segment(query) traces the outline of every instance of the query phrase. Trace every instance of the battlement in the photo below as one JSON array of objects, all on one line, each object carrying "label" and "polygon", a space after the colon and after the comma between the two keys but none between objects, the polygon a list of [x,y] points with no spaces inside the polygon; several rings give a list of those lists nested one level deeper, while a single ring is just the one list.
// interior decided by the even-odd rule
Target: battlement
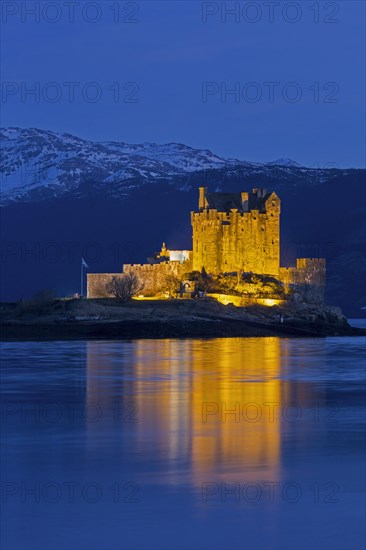
[{"label": "battlement", "polygon": [[299,269],[326,269],[326,259],[324,258],[298,258],[296,261],[296,268]]}]

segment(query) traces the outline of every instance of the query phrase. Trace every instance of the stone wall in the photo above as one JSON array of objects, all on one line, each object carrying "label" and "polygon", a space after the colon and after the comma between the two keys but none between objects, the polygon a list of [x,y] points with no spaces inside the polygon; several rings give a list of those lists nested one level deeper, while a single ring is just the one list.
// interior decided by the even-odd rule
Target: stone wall
[{"label": "stone wall", "polygon": [[191,213],[191,220],[193,232],[193,270],[205,269],[207,273],[216,274],[224,272],[232,272],[243,271],[278,276],[280,264],[280,200],[274,193],[266,200],[266,213],[255,210],[248,212],[239,212],[234,209],[229,213],[219,211],[212,209]]},{"label": "stone wall", "polygon": [[192,262],[188,260],[181,263],[177,261],[169,262],[163,262],[156,264],[123,264],[123,273],[135,273],[138,278],[143,282],[144,287],[140,294],[146,296],[151,296],[159,294],[164,288],[165,281],[166,277],[172,275],[181,280],[184,274],[192,270]]},{"label": "stone wall", "polygon": [[123,275],[120,273],[88,273],[87,276],[87,298],[98,298],[113,297],[113,295],[107,292],[106,285],[111,281],[113,277],[120,277]]},{"label": "stone wall", "polygon": [[323,258],[301,258],[296,260],[296,267],[285,268],[281,267],[279,271],[279,278],[284,284],[287,291],[299,291],[307,301],[314,303],[321,303],[324,301],[324,297],[326,281],[326,260]]},{"label": "stone wall", "polygon": [[192,271],[192,262],[189,260],[181,263],[177,261],[169,262],[162,262],[155,264],[123,264],[123,273],[96,273],[87,275],[87,298],[97,298],[112,297],[113,295],[107,292],[106,285],[116,276],[122,278],[123,274],[134,273],[144,285],[141,295],[146,296],[158,295],[164,289],[166,277],[172,275],[181,280],[184,274]]}]

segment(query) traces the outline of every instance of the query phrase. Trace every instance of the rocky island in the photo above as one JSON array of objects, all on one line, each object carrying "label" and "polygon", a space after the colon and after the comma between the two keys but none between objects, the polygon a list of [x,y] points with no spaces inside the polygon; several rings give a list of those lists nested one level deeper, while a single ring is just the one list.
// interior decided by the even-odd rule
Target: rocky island
[{"label": "rocky island", "polygon": [[339,308],[327,306],[293,305],[267,307],[258,305],[247,307],[237,307],[231,304],[224,305],[211,298],[199,300],[133,300],[127,303],[122,303],[114,299],[74,299],[31,302],[1,305],[0,339],[5,340],[119,339],[152,338],[198,338],[275,336],[290,337],[309,337],[359,335],[366,335],[366,330],[351,327]]},{"label": "rocky island", "polygon": [[57,299],[46,292],[31,300],[1,306],[1,336],[2,340],[21,339],[68,339],[185,338],[228,337],[362,335],[365,331],[351,327],[339,308],[325,305],[326,263],[324,258],[298,258],[295,266],[280,266],[280,200],[276,193],[256,188],[252,192],[230,193],[208,193],[207,188],[201,187],[199,191],[198,211],[191,213],[193,250],[168,250],[164,243],[160,252],[149,258],[146,264],[125,264],[121,273],[88,273],[87,299],[80,297]]}]

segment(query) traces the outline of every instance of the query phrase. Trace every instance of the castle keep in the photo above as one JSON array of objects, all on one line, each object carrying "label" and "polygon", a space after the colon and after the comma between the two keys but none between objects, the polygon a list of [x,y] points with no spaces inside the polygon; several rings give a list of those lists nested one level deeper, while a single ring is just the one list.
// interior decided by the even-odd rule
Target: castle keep
[{"label": "castle keep", "polygon": [[[294,287],[300,288],[310,301],[322,301],[325,284],[325,259],[303,258],[297,260],[296,267],[280,267],[280,223],[281,201],[275,192],[267,192],[263,189],[254,189],[250,192],[232,193],[209,193],[206,187],[199,187],[198,211],[191,212],[192,236],[192,250],[168,250],[164,243],[161,252],[149,258],[147,264],[123,264],[123,273],[135,273],[144,283],[143,295],[148,296],[159,295],[164,289],[164,283],[168,277],[173,276],[182,281],[192,271],[204,272],[209,275],[216,276],[227,273],[243,274],[248,273],[273,277],[282,283],[287,291]],[[88,297],[103,297],[108,295],[105,288],[111,277],[123,274],[88,274]]]},{"label": "castle keep", "polygon": [[217,274],[225,272],[236,272],[241,271],[278,276],[280,264],[280,200],[275,193],[267,193],[262,189],[253,189],[252,193],[244,192],[235,194],[221,193],[207,193],[207,188],[201,187],[199,191],[199,203],[198,212],[191,212],[191,220],[193,232],[193,270],[205,269],[207,273]]}]

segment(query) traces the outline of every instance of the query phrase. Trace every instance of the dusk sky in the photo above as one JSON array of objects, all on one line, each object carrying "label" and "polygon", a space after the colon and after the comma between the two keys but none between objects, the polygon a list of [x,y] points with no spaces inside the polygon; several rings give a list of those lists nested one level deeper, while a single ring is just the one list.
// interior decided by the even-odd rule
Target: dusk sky
[{"label": "dusk sky", "polygon": [[[335,2],[148,2],[3,2],[2,95],[3,110],[2,126],[34,127],[71,133],[83,138],[97,141],[116,140],[132,143],[151,142],[180,142],[198,148],[207,148],[221,155],[250,161],[267,162],[286,156],[308,166],[364,167],[364,30],[365,2],[348,0]],[[32,14],[31,9],[38,6],[40,13]],[[35,94],[26,92],[34,88]]]}]

